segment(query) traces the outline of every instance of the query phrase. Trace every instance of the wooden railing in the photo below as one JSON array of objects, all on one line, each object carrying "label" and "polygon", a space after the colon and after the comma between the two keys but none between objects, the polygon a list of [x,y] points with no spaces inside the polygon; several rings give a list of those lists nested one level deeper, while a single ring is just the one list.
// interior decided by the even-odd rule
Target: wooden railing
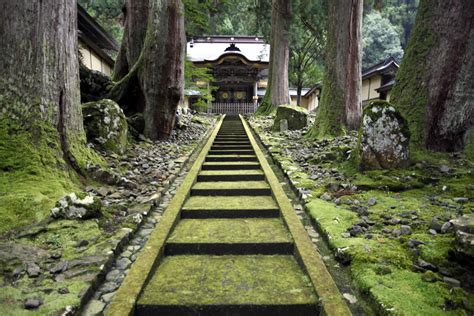
[{"label": "wooden railing", "polygon": [[209,113],[226,114],[240,114],[253,113],[255,112],[257,108],[257,104],[251,103],[212,103],[207,109],[208,114]]}]

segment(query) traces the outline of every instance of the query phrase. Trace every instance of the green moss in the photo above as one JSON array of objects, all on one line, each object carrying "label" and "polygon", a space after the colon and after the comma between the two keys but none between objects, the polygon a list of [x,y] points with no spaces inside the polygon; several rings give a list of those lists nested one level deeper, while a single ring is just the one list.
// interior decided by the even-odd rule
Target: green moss
[{"label": "green moss", "polygon": [[253,255],[251,256],[174,256],[165,258],[143,292],[137,304],[148,305],[200,305],[223,304],[266,304],[270,305],[291,304],[316,304],[317,300],[312,284],[302,271],[292,256],[271,256]]},{"label": "green moss", "polygon": [[430,283],[423,281],[422,274],[412,272],[405,269],[392,269],[391,273],[381,275],[376,273],[377,269],[375,265],[369,265],[365,263],[358,265],[353,265],[352,270],[355,282],[360,288],[371,296],[383,310],[382,314],[407,315],[465,315],[463,310],[446,310],[445,306],[446,300],[451,300],[457,296],[440,282]]},{"label": "green moss", "polygon": [[[15,287],[11,286],[2,287],[0,294],[0,314],[6,316],[10,315],[14,316],[29,315],[57,315],[63,313],[66,306],[70,306],[78,308],[80,304],[80,292],[89,285],[84,281],[67,281],[58,283],[50,279],[42,280],[40,285],[32,286],[29,280],[25,276],[17,283]],[[24,309],[24,301],[28,298],[42,299],[43,303],[38,309],[30,311]],[[67,288],[69,293],[65,294],[61,294],[57,291],[61,288]]]},{"label": "green moss", "polygon": [[250,219],[206,219],[202,220],[196,219],[182,219],[169,238],[167,242],[180,243],[277,243],[290,242],[290,237],[288,232],[283,223],[280,219],[261,219],[254,218]]},{"label": "green moss", "polygon": [[417,17],[399,70],[396,77],[396,84],[393,89],[391,96],[391,101],[399,110],[404,118],[408,120],[411,135],[410,144],[411,153],[425,147],[427,131],[427,115],[426,110],[429,103],[429,93],[426,83],[428,79],[425,74],[427,66],[430,60],[428,56],[432,48],[436,45],[437,41],[435,34],[431,29],[432,25],[433,5],[430,1],[421,2],[417,10]]},{"label": "green moss", "polygon": [[78,185],[73,174],[69,170],[63,159],[56,130],[48,125],[33,127],[31,131],[24,131],[20,126],[2,119],[0,123],[0,212],[2,216],[0,220],[0,233],[22,225],[26,225],[44,218],[49,215],[49,211],[54,205],[57,199],[72,191],[78,191]]},{"label": "green moss", "polygon": [[237,209],[237,210],[241,209],[245,210],[246,209],[256,210],[265,209],[273,209],[278,208],[274,200],[271,196],[237,196],[233,197],[221,196],[215,196],[211,198],[203,196],[193,196],[188,199],[183,208],[188,209],[198,210],[203,209],[207,210],[211,209],[228,210]]}]

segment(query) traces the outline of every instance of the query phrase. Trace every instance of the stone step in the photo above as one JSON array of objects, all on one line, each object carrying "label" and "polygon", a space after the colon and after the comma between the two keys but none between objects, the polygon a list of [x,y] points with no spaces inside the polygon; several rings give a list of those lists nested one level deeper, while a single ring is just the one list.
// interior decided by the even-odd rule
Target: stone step
[{"label": "stone step", "polygon": [[235,150],[233,149],[240,150],[253,150],[252,146],[249,144],[245,144],[247,145],[212,145],[211,150]]},{"label": "stone step", "polygon": [[220,255],[231,254],[293,254],[293,243],[288,231],[284,225],[281,219],[272,219],[253,218],[249,219],[182,219],[167,240],[165,255],[202,254]]},{"label": "stone step", "polygon": [[240,145],[240,146],[244,145],[251,146],[250,141],[226,141],[218,140],[213,142],[213,146],[218,145],[223,145],[227,146],[236,145]]},{"label": "stone step", "polygon": [[242,195],[251,196],[260,196],[271,195],[271,190],[269,185],[264,181],[221,181],[217,182],[199,182],[195,184],[191,190],[191,196],[238,196]]},{"label": "stone step", "polygon": [[136,305],[136,315],[153,315],[157,314],[172,315],[319,315],[320,306],[312,285],[299,266],[293,256],[283,255],[270,256],[266,255],[227,255],[221,256],[185,255],[165,257],[163,261],[144,289]]},{"label": "stone step", "polygon": [[205,161],[208,162],[225,162],[240,161],[244,162],[245,161],[258,161],[257,157],[254,155],[207,155]]},{"label": "stone step", "polygon": [[265,179],[264,173],[260,170],[232,170],[228,171],[214,170],[207,171],[201,171],[198,177],[198,182],[221,181],[261,181]]},{"label": "stone step", "polygon": [[232,150],[211,150],[207,153],[210,155],[253,155],[256,153],[252,150],[236,150],[230,149]]},{"label": "stone step", "polygon": [[252,162],[230,161],[228,162],[205,162],[202,166],[202,170],[256,170],[260,169],[260,164],[257,162]]},{"label": "stone step", "polygon": [[203,196],[191,196],[184,205],[181,211],[181,217],[184,218],[266,218],[279,217],[280,213],[277,204],[271,196],[237,196],[233,197],[225,196],[218,196],[211,198]]}]

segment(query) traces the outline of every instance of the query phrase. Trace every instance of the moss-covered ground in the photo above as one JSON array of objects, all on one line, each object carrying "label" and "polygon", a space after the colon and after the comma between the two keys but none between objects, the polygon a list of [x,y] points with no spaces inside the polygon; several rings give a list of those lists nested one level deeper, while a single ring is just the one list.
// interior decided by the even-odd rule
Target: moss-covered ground
[{"label": "moss-covered ground", "polygon": [[[136,206],[140,213],[149,211],[150,204],[124,197],[115,200],[109,195],[124,190],[117,185],[109,185],[79,176],[65,163],[56,130],[47,126],[36,126],[34,134],[21,132],[21,126],[14,126],[12,122],[0,121],[0,220],[0,315],[60,315],[68,308],[77,312],[82,297],[92,285],[106,262],[113,256],[118,243],[139,225],[133,214]],[[158,157],[153,151],[164,151],[166,158],[178,168],[183,166],[184,161],[198,145],[200,139],[216,119],[210,117],[200,117],[197,124],[207,123],[192,137],[182,141],[183,136],[177,135],[170,141],[161,143],[152,143],[148,141],[134,142],[125,155],[98,153],[86,146],[83,139],[72,140],[70,151],[83,171],[89,166],[99,166],[105,170],[124,176],[133,169],[139,170],[141,166],[131,166],[130,160],[138,158],[138,153],[150,156],[153,161]],[[80,196],[93,193],[105,200],[99,217],[87,220],[73,220],[51,219],[51,209],[59,199],[73,192]],[[156,186],[150,185],[150,180],[144,178],[140,185],[151,187],[152,194],[158,188],[163,190],[180,170],[169,167],[170,172],[156,174]],[[42,302],[40,307],[31,311],[25,310],[24,303],[29,298],[36,298]],[[40,270],[39,277],[30,277],[26,271],[27,264],[36,262]],[[61,262],[69,262],[65,272],[56,274],[49,271]],[[108,197],[98,194],[99,187],[107,191]],[[138,186],[136,196],[144,191]]]},{"label": "moss-covered ground", "polygon": [[[408,169],[373,171],[362,173],[354,165],[350,155],[357,145],[357,135],[347,135],[328,140],[305,140],[304,131],[277,133],[270,132],[271,118],[251,117],[251,124],[269,150],[273,158],[282,168],[306,204],[306,209],[333,251],[337,259],[347,266],[355,286],[361,290],[373,304],[380,314],[407,315],[469,315],[473,313],[473,266],[460,260],[455,251],[455,235],[453,231],[439,232],[434,234],[428,230],[463,214],[474,213],[474,162],[461,153],[446,153],[416,152],[411,154],[412,164]],[[420,259],[436,266],[436,272],[419,269]],[[461,288],[442,280],[447,277],[460,280]],[[408,225],[412,231],[407,234],[399,234],[402,225]],[[358,233],[350,232],[353,225],[360,225],[364,229]],[[459,202],[459,197],[468,198],[467,202]]]}]

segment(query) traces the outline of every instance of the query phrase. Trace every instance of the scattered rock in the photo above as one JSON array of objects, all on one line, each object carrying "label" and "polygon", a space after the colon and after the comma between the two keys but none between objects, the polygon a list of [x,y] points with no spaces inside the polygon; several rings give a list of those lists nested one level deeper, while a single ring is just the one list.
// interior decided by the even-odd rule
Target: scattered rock
[{"label": "scattered rock", "polygon": [[390,103],[383,101],[373,101],[364,111],[363,121],[361,131],[361,142],[360,147],[361,159],[360,168],[363,170],[384,169],[399,168],[409,166],[409,150],[408,146],[410,137],[407,122],[401,115]]},{"label": "scattered rock", "polygon": [[469,198],[463,197],[456,197],[458,198],[453,198],[452,200],[457,203],[463,204],[469,202]]},{"label": "scattered rock", "polygon": [[42,301],[38,299],[30,299],[32,298],[28,299],[24,302],[24,308],[27,309],[35,309],[42,305]]},{"label": "scattered rock", "polygon": [[441,233],[445,234],[446,233],[452,228],[452,224],[449,222],[445,222],[441,227]]},{"label": "scattered rock", "polygon": [[67,261],[63,261],[57,264],[57,265],[50,269],[50,273],[52,274],[56,274],[61,273],[67,270],[68,264],[68,262]]},{"label": "scattered rock", "polygon": [[454,287],[459,287],[461,286],[461,282],[459,280],[449,277],[443,277],[443,281],[449,285],[449,286]]},{"label": "scattered rock", "polygon": [[438,271],[438,270],[437,266],[431,263],[427,262],[420,258],[419,257],[417,264],[419,267],[425,270],[429,270],[434,272]]},{"label": "scattered rock", "polygon": [[357,299],[354,295],[347,293],[343,293],[343,297],[351,304],[353,304],[357,303]]},{"label": "scattered rock", "polygon": [[84,309],[84,315],[96,315],[101,314],[105,307],[105,303],[104,303],[99,300],[93,299],[88,303]]},{"label": "scattered rock", "polygon": [[433,271],[427,271],[421,276],[422,280],[426,282],[430,282],[430,283],[438,281],[439,278],[438,277]]},{"label": "scattered rock", "polygon": [[401,225],[400,227],[400,231],[402,235],[411,235],[412,233],[412,228],[408,225]]},{"label": "scattered rock", "polygon": [[306,110],[300,107],[293,106],[289,105],[281,105],[277,108],[277,112],[275,117],[274,124],[272,130],[276,131],[280,131],[280,121],[285,119],[288,123],[288,130],[299,130],[304,128],[307,124],[307,118],[308,114]]},{"label": "scattered rock", "polygon": [[457,253],[462,256],[470,259],[474,259],[474,214],[466,214],[450,221],[453,226],[453,229],[455,233],[455,248]]},{"label": "scattered rock", "polygon": [[432,235],[437,235],[437,234],[436,230],[432,229],[429,229],[428,232]]},{"label": "scattered rock", "polygon": [[29,277],[33,278],[38,277],[41,273],[41,268],[35,263],[28,263],[27,266],[26,270]]},{"label": "scattered rock", "polygon": [[439,167],[439,171],[443,173],[448,174],[451,170],[448,166],[444,165],[443,165]]},{"label": "scattered rock", "polygon": [[93,196],[89,195],[82,199],[78,198],[75,193],[71,193],[58,201],[53,209],[51,209],[51,213],[54,218],[75,219],[87,219],[97,217],[100,215],[101,206],[101,201],[97,198]]},{"label": "scattered rock", "polygon": [[370,197],[367,203],[369,206],[373,206],[376,205],[377,202],[375,198],[372,197],[371,199]]}]

